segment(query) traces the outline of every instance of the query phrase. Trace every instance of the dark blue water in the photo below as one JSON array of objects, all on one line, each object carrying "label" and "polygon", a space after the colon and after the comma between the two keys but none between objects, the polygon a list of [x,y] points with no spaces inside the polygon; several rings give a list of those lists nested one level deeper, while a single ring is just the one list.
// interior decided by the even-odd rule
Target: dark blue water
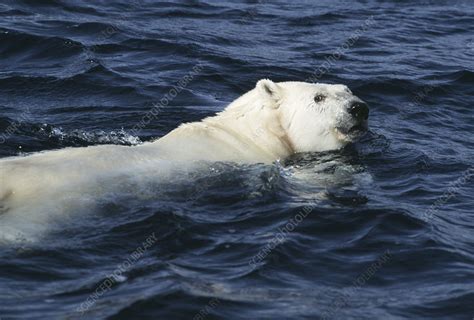
[{"label": "dark blue water", "polygon": [[[0,319],[472,319],[474,315],[474,189],[473,185],[474,5],[471,1],[194,1],[155,1],[3,0],[0,5],[0,157],[66,147],[105,144],[138,144],[158,138],[182,123],[198,120],[223,109],[229,102],[253,87],[258,79],[313,81],[345,84],[370,105],[370,131],[361,141],[342,150],[320,154],[301,154],[271,166],[218,163],[203,172],[190,172],[140,196],[104,198],[97,214],[63,220],[40,243],[19,243],[0,246]],[[147,112],[198,65],[203,67],[171,102],[141,130],[133,130]]]}]

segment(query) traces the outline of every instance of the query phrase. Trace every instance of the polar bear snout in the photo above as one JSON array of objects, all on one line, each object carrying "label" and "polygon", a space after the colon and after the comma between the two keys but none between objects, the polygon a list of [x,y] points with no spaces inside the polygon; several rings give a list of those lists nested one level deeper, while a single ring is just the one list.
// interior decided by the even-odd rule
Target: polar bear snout
[{"label": "polar bear snout", "polygon": [[353,103],[352,103],[349,108],[349,112],[356,120],[360,121],[364,121],[368,119],[369,113],[369,109],[367,104],[363,102],[358,101]]}]

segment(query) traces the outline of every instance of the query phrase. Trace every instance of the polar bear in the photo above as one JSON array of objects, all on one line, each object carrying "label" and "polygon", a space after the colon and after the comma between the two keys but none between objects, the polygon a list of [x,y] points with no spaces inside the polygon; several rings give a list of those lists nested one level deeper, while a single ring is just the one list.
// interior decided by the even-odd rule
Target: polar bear
[{"label": "polar bear", "polygon": [[162,179],[175,169],[179,170],[200,160],[209,161],[230,161],[244,163],[271,163],[276,160],[285,158],[295,153],[326,151],[340,148],[359,137],[367,129],[369,108],[344,85],[316,84],[300,82],[276,82],[266,79],[258,81],[255,88],[234,101],[222,112],[198,122],[184,124],[156,141],[133,147],[108,145],[66,149],[37,153],[29,156],[0,159],[0,238],[6,227],[24,225],[25,219],[16,219],[16,215],[23,213],[28,219],[41,223],[53,212],[69,211],[78,197],[99,197],[104,191],[123,185],[125,180],[139,185],[141,177]]},{"label": "polar bear", "polygon": [[172,150],[180,158],[194,159],[199,158],[215,161],[221,160],[269,163],[278,159],[283,159],[294,153],[327,151],[341,148],[361,135],[367,128],[369,110],[366,104],[343,85],[315,84],[300,82],[287,82],[275,83],[267,79],[259,81],[255,88],[231,103],[223,112],[199,122],[184,124],[158,140],[156,144]]}]

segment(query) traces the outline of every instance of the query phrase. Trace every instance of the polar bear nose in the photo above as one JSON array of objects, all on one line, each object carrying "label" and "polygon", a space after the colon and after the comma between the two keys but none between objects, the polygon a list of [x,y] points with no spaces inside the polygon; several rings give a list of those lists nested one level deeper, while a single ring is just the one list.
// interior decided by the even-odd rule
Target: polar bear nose
[{"label": "polar bear nose", "polygon": [[369,111],[368,105],[362,102],[356,102],[352,103],[349,109],[349,113],[358,120],[366,120],[368,119]]}]

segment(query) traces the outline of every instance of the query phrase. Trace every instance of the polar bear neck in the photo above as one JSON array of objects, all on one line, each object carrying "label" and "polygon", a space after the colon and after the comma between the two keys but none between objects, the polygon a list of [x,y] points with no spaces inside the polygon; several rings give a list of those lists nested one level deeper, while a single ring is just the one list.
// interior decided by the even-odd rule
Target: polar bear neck
[{"label": "polar bear neck", "polygon": [[225,161],[245,162],[252,163],[258,162],[271,163],[279,159],[284,159],[295,152],[294,145],[282,125],[280,111],[277,106],[268,105],[269,101],[262,99],[254,89],[231,103],[225,110],[214,116],[206,118],[199,122],[186,123],[154,142],[153,146],[161,146],[161,153],[170,154],[176,158],[194,160]]},{"label": "polar bear neck", "polygon": [[273,161],[287,157],[295,152],[294,145],[283,126],[280,113],[277,106],[269,106],[267,100],[262,99],[255,89],[245,94],[241,97],[233,102],[223,111],[213,117],[206,118],[203,122],[216,128],[224,130],[244,143],[257,149],[271,157]]}]

